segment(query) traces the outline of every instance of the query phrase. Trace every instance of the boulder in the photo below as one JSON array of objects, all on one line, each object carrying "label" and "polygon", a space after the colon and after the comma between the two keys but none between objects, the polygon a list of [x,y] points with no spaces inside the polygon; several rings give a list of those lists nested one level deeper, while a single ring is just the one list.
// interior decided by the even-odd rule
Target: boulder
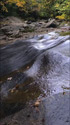
[{"label": "boulder", "polygon": [[56,19],[54,19],[50,20],[47,24],[46,22],[46,25],[47,28],[51,27],[55,28],[59,25],[58,24],[55,20]]}]

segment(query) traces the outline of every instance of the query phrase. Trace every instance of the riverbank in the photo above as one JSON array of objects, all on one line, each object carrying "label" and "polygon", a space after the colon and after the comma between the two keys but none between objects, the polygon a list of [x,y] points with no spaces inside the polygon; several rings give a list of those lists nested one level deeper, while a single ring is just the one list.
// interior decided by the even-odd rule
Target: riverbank
[{"label": "riverbank", "polygon": [[40,20],[36,22],[29,21],[25,21],[21,19],[19,19],[16,17],[8,17],[3,19],[2,19],[0,23],[0,45],[5,44],[5,45],[13,42],[20,39],[24,39],[33,38],[35,36],[43,34],[48,34],[46,33],[54,31],[58,32],[62,32],[62,34],[66,33],[70,34],[70,29],[69,22],[59,21],[54,19],[50,20],[48,20],[48,22],[45,20]]}]

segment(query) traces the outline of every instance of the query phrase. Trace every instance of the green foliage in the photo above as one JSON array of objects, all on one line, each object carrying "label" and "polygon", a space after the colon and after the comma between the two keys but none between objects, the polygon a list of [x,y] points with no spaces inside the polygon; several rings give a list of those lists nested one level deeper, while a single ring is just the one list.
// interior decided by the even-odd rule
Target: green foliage
[{"label": "green foliage", "polygon": [[70,35],[70,31],[66,32],[60,32],[60,35],[63,36]]},{"label": "green foliage", "polygon": [[57,17],[59,19],[63,19],[70,20],[70,0],[60,0],[62,1],[59,0],[58,3],[55,4],[56,11],[58,12]]},{"label": "green foliage", "polygon": [[52,18],[57,18],[63,20],[70,20],[70,0],[0,0],[0,14],[9,15],[15,15],[15,16],[19,15],[26,18],[27,17],[31,17],[36,19],[39,18],[47,18],[45,19]]}]

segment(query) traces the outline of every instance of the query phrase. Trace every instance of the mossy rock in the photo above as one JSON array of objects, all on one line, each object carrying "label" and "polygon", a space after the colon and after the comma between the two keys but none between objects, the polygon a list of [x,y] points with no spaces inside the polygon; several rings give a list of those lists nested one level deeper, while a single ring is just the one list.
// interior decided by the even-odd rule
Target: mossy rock
[{"label": "mossy rock", "polygon": [[70,35],[70,31],[66,32],[60,32],[60,35],[63,36]]}]

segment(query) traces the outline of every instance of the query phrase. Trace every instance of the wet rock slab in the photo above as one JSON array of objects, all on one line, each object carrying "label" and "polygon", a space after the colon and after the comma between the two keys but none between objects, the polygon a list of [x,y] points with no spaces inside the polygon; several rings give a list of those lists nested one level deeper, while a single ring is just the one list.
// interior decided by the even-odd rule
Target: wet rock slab
[{"label": "wet rock slab", "polygon": [[[36,58],[32,64],[27,66],[27,70],[23,71],[24,70],[21,71],[17,70],[15,74],[16,75],[11,76],[1,83],[1,104],[2,106],[6,106],[5,109],[9,114],[9,110],[10,112],[10,116],[4,115],[8,117],[2,118],[2,119],[0,124],[5,125],[5,124],[12,125],[56,125],[68,125],[70,121],[69,120],[69,108],[70,98],[69,93],[70,89],[69,84],[70,81],[69,76],[69,58],[70,60],[69,53],[69,39],[70,37],[59,37],[57,33],[55,36],[55,33],[49,33],[54,35],[50,36],[49,37],[46,33],[44,36],[35,37],[32,39],[30,39],[32,47],[32,49],[31,50],[30,44],[30,43],[26,45],[29,45],[28,49],[30,50],[28,53],[31,52],[31,54],[33,54],[32,51],[34,51],[34,56],[32,57],[35,57],[35,53],[37,54]],[[34,91],[36,96],[36,88],[35,89],[34,84],[39,85],[40,88],[37,92],[41,89],[42,90],[44,90],[44,93],[40,99],[41,100],[39,104],[39,102],[35,103],[35,100],[30,101],[24,105],[24,103],[16,103],[16,98],[17,100],[18,101],[24,99],[24,96],[26,99],[26,95],[24,93],[22,98],[22,94],[18,93],[22,91],[24,91],[28,96],[30,93],[31,92],[27,89],[33,87],[33,91],[31,95],[30,95],[31,97],[34,93]],[[58,43],[61,38],[62,42],[64,38],[64,41],[66,42],[59,46],[47,51],[46,49],[51,45],[52,47],[52,40],[55,45],[58,40]],[[7,105],[7,99],[5,101],[4,94],[5,96],[7,92],[7,95],[8,99],[12,99],[8,101],[10,102],[11,101],[10,105]],[[28,81],[28,78],[32,78],[34,81],[31,82],[31,80]],[[13,99],[14,99],[15,103],[14,107],[12,104]],[[12,107],[15,112],[11,112],[11,108],[9,107]],[[29,58],[25,58],[27,63],[27,59],[32,59],[28,56]],[[10,96],[8,92],[9,89],[11,93],[11,95]],[[24,57],[27,57],[25,53],[24,52]],[[21,42],[20,46],[22,46],[23,42]],[[35,97],[37,97],[41,94],[39,93],[37,94],[39,95]],[[44,49],[45,47],[45,51],[41,51]],[[22,56],[23,54],[23,48],[22,50]],[[5,103],[4,103],[2,99],[4,99]],[[21,108],[20,112],[18,109],[20,109]],[[33,41],[35,42],[33,45]],[[18,97],[20,98],[17,99],[17,96]],[[4,56],[1,57],[4,58]],[[29,61],[32,62],[32,60]],[[36,99],[38,99],[37,98],[33,98]],[[37,39],[37,44],[36,42]],[[14,45],[13,43],[12,46]],[[1,48],[4,49],[6,48]],[[26,53],[26,48],[25,51]],[[35,50],[37,49],[38,51]],[[22,63],[23,65],[23,60]],[[18,84],[19,86],[16,85]],[[6,104],[6,105],[2,105],[5,104]],[[47,44],[46,42],[47,40]],[[49,43],[50,41],[50,45]],[[16,91],[16,95],[15,93]],[[16,108],[16,112],[15,110]]]},{"label": "wet rock slab", "polygon": [[45,111],[45,118],[46,122],[45,120],[45,125],[69,125],[70,123],[70,114],[69,116],[70,112],[70,92],[65,92],[67,93],[60,93],[55,95],[48,98],[44,101],[45,109],[46,113]]}]

